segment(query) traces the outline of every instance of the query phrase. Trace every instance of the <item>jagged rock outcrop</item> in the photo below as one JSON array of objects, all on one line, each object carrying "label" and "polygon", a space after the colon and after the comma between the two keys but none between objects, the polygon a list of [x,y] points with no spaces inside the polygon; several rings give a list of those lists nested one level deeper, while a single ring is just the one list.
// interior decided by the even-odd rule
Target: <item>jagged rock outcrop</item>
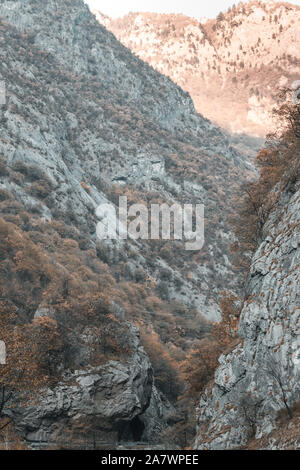
[{"label": "jagged rock outcrop", "polygon": [[230,449],[245,446],[249,440],[255,436],[258,447],[269,448],[296,448],[300,446],[300,434],[294,431],[300,427],[292,421],[281,440],[279,431],[274,439],[273,433],[276,429],[276,418],[279,410],[290,413],[284,403],[291,409],[300,399],[300,266],[300,234],[299,230],[300,214],[300,185],[294,194],[286,193],[282,195],[275,212],[271,216],[265,227],[263,240],[253,257],[247,288],[247,299],[242,311],[239,326],[240,343],[231,353],[222,355],[219,360],[220,365],[216,372],[212,389],[202,396],[198,412],[198,436],[195,442],[195,448],[204,449]]},{"label": "jagged rock outcrop", "polygon": [[[140,420],[143,424],[144,428],[142,434],[141,439],[147,442],[152,442],[159,443],[164,440],[163,436],[163,432],[167,429],[168,425],[168,416],[175,411],[174,407],[158,389],[153,385],[152,393],[150,402],[148,407],[143,415],[141,415]],[[164,446],[168,445],[164,441]]]},{"label": "jagged rock outcrop", "polygon": [[[151,400],[156,400],[154,395],[152,399],[153,375],[152,368],[148,357],[140,343],[138,330],[126,322],[123,327],[129,330],[128,339],[129,355],[120,361],[112,360],[102,365],[95,367],[87,367],[83,370],[65,371],[62,379],[53,389],[41,390],[39,396],[32,405],[13,410],[12,415],[18,430],[27,443],[34,446],[80,447],[93,442],[114,445],[119,441],[141,438],[144,426],[138,427],[134,420],[143,415]],[[146,437],[151,441],[151,434]]]}]

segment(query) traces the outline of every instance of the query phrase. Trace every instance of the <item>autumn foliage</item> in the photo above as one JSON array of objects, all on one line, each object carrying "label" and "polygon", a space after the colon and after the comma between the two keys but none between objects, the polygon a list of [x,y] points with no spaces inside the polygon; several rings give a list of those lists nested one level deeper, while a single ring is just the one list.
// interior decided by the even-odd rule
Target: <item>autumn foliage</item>
[{"label": "autumn foliage", "polygon": [[291,103],[290,90],[283,90],[279,96],[280,104],[274,111],[277,121],[276,131],[268,136],[265,147],[257,155],[255,163],[259,171],[259,178],[244,185],[244,198],[235,201],[238,215],[230,218],[234,226],[238,241],[233,244],[232,249],[237,266],[243,268],[249,265],[251,254],[263,237],[263,229],[265,223],[277,204],[279,199],[283,192],[288,192],[292,194],[299,179],[300,159],[300,105]]},{"label": "autumn foliage", "polygon": [[238,325],[238,321],[242,304],[240,300],[233,293],[224,291],[222,295],[220,304],[222,313],[222,320],[213,324],[209,336],[201,341],[200,345],[191,352],[188,356],[182,367],[185,378],[189,384],[189,388],[186,393],[189,398],[197,401],[201,392],[203,392],[213,377],[218,363],[218,358],[224,351],[232,346],[238,339],[237,331]]},{"label": "autumn foliage", "polygon": [[7,428],[12,422],[11,415],[8,410],[20,405],[25,401],[32,400],[38,401],[38,396],[37,390],[45,385],[48,381],[49,372],[54,366],[53,356],[60,348],[60,343],[58,339],[57,325],[54,321],[46,318],[37,320],[31,323],[21,323],[17,315],[17,311],[11,302],[0,300],[0,336],[6,347],[6,364],[0,365],[0,432]]}]

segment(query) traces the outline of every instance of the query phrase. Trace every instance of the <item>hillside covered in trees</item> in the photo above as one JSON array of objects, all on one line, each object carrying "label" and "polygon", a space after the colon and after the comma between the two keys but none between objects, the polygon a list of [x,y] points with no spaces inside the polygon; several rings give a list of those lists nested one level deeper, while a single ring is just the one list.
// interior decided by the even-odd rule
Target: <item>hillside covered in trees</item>
[{"label": "hillside covered in trees", "polygon": [[[182,449],[194,442],[199,448],[206,439],[199,426],[196,437],[195,411],[200,396],[212,389],[207,408],[217,410],[214,382],[221,358],[240,344],[239,320],[253,296],[245,287],[251,256],[265,236],[265,223],[274,217],[276,208],[286,207],[286,200],[294,201],[298,190],[298,109],[280,108],[278,120],[291,126],[278,132],[256,159],[261,170],[259,182],[255,181],[253,165],[232,147],[230,140],[217,126],[197,113],[188,93],[137,57],[100,24],[82,0],[0,0],[0,83],[5,85],[4,101],[0,105],[0,340],[6,345],[6,363],[0,363],[0,447],[8,449],[74,449],[117,448],[127,442]],[[108,203],[118,207],[119,196],[127,196],[129,203],[205,204],[205,244],[201,250],[187,251],[182,240],[99,239],[96,234],[98,205]],[[295,292],[296,281],[289,283],[290,267],[298,274],[300,266],[293,261],[285,266],[279,281],[288,292]],[[294,211],[284,233],[289,238],[296,232],[297,221]]]},{"label": "hillside covered in trees", "polygon": [[[82,1],[35,0],[15,2],[0,0],[0,24],[1,44],[0,77],[6,88],[5,103],[0,106],[1,131],[0,140],[1,273],[0,280],[3,341],[7,343],[8,362],[1,380],[2,402],[0,406],[4,440],[18,439],[25,445],[54,445],[63,436],[74,444],[85,436],[88,445],[106,435],[109,442],[142,438],[154,442],[161,439],[168,422],[180,423],[186,410],[182,410],[177,401],[186,388],[181,366],[194,345],[202,341],[211,328],[211,322],[221,318],[219,302],[225,287],[238,292],[242,283],[242,273],[229,261],[231,229],[227,217],[231,210],[230,201],[239,190],[237,182],[251,175],[251,165],[236,152],[220,130],[196,112],[188,94],[136,57],[99,24]],[[95,211],[99,203],[108,202],[117,205],[120,195],[126,195],[129,203],[205,203],[206,246],[202,251],[187,252],[182,241],[113,240],[101,241],[96,236],[97,219]],[[20,337],[20,349],[14,353],[10,339],[12,332]],[[11,365],[18,363],[15,377],[11,383]]]},{"label": "hillside covered in trees", "polygon": [[[299,412],[300,394],[299,379],[300,329],[300,250],[299,211],[300,197],[300,105],[291,100],[291,91],[284,89],[281,95],[282,104],[276,110],[278,120],[276,131],[268,137],[265,148],[257,154],[256,162],[259,169],[259,178],[246,187],[244,198],[237,207],[236,230],[239,239],[237,250],[240,255],[248,251],[254,251],[245,288],[245,300],[239,312],[239,324],[236,333],[236,342],[232,342],[219,359],[219,363],[210,382],[206,380],[206,388],[201,387],[200,405],[198,409],[198,428],[195,449],[256,449],[291,450],[300,448],[300,416]],[[194,362],[193,379],[198,372]],[[232,319],[235,311],[231,311]]]},{"label": "hillside covered in trees", "polygon": [[300,6],[286,2],[253,0],[248,2],[237,2],[213,19],[197,19],[182,15],[146,13],[132,13],[122,18],[111,19],[95,11],[97,19],[114,33],[119,40],[141,58],[150,64],[157,70],[169,77],[191,94],[197,110],[218,125],[232,133],[245,134],[242,140],[248,147],[255,146],[255,142],[246,136],[259,136],[264,138],[267,132],[271,132],[274,125],[272,110],[276,101],[276,94],[279,87],[286,86],[299,78],[299,38]]}]

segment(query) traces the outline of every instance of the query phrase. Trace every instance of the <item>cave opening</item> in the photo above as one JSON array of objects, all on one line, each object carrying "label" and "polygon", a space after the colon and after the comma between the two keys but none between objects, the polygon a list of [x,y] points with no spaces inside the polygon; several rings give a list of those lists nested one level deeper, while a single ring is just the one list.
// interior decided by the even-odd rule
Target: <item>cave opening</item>
[{"label": "cave opening", "polygon": [[142,436],[145,428],[145,426],[143,422],[139,417],[140,416],[136,416],[132,421],[128,422],[124,422],[120,423],[118,431],[118,441],[121,442],[121,441],[130,442],[128,441],[138,442],[142,440]]}]

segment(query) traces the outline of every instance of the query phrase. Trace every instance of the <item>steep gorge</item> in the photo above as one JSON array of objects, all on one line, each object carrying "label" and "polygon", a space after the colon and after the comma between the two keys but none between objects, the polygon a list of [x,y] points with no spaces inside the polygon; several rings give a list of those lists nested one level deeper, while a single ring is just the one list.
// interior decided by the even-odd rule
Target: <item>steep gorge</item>
[{"label": "steep gorge", "polygon": [[[220,357],[219,364],[211,390],[202,396],[198,412],[199,427],[195,447],[203,449],[225,449],[240,448],[248,444],[251,439],[253,448],[286,449],[299,448],[299,414],[296,407],[293,420],[289,421],[283,399],[285,393],[287,402],[291,408],[300,401],[299,377],[300,329],[299,279],[300,233],[299,229],[300,199],[299,182],[294,191],[283,193],[277,208],[270,218],[264,229],[264,239],[258,248],[252,261],[247,288],[247,299],[241,314],[239,329],[240,344],[231,352]],[[277,417],[280,410],[282,417]]]},{"label": "steep gorge", "polygon": [[[209,329],[208,321],[220,318],[219,300],[226,272],[226,286],[238,292],[242,277],[229,260],[231,231],[226,218],[231,209],[230,201],[239,190],[237,182],[252,174],[251,165],[232,148],[228,139],[216,126],[196,113],[189,95],[172,82],[138,59],[99,24],[84,3],[78,0],[58,1],[50,0],[10,1],[0,0],[0,34],[1,48],[0,77],[6,88],[6,103],[0,107],[1,131],[0,141],[1,279],[1,309],[15,319],[1,325],[2,335],[15,325],[32,337],[32,347],[40,361],[36,365],[47,379],[37,396],[37,384],[33,388],[34,401],[25,406],[24,398],[14,393],[14,406],[5,398],[0,418],[11,420],[20,436],[31,446],[56,446],[65,439],[68,445],[86,445],[80,440],[84,435],[89,446],[109,441],[112,446],[119,439],[143,438],[156,443],[167,424],[166,416],[175,412],[176,400],[184,385],[178,375],[178,366],[195,342],[201,341]],[[117,205],[119,195],[126,195],[129,202],[204,203],[206,212],[206,243],[204,251],[186,252],[182,241],[113,240],[97,241],[95,210],[99,204],[110,202]],[[132,434],[132,426],[138,419],[141,431],[138,436]],[[23,392],[31,379],[28,373],[19,388]],[[132,323],[139,328],[147,354],[141,345],[138,333]],[[45,341],[35,341],[36,331],[40,331]],[[2,390],[8,390],[4,375],[1,384]],[[22,367],[22,355],[16,358]]]},{"label": "steep gorge", "polygon": [[[228,219],[236,216],[234,202],[240,195],[240,184],[253,177],[253,166],[232,145],[230,139],[216,126],[196,112],[189,94],[134,55],[100,24],[81,0],[0,0],[0,81],[5,83],[5,103],[0,106],[0,332],[11,354],[13,332],[24,333],[35,356],[32,367],[28,346],[20,344],[15,357],[17,366],[31,365],[26,377],[14,377],[20,392],[13,391],[13,399],[0,403],[0,421],[14,425],[7,439],[18,439],[31,448],[116,448],[129,441],[136,447],[138,441],[167,448],[171,445],[165,430],[189,417],[178,413],[178,398],[186,388],[178,370],[194,346],[201,346],[211,328],[211,321],[220,320],[220,294],[225,288],[243,299],[244,273],[232,263],[231,245],[236,239]],[[299,182],[284,189],[264,229],[263,239],[253,259],[239,325],[240,343],[219,358],[220,366],[200,402],[195,448],[231,448],[255,445],[262,447],[299,446],[298,421],[292,421],[296,433],[284,443],[274,438],[280,395],[270,380],[256,373],[269,353],[278,365],[284,382],[288,382],[287,397],[291,407],[298,402],[299,274]],[[118,206],[118,197],[127,195],[129,203],[205,203],[205,245],[201,251],[186,251],[182,241],[140,240],[98,240],[96,207],[104,202]],[[253,430],[240,414],[244,396],[250,396],[253,406],[260,405],[255,424],[256,441],[253,445]],[[0,391],[9,398],[7,381],[12,373],[9,364],[0,378]],[[42,377],[39,382],[30,383],[32,373]]]},{"label": "steep gorge", "polygon": [[[245,300],[241,311],[236,341],[219,358],[219,364],[213,379],[201,396],[198,411],[198,433],[194,447],[201,449],[264,449],[285,450],[300,449],[300,418],[299,414],[300,392],[299,381],[300,367],[300,267],[299,263],[300,249],[299,211],[300,195],[300,106],[292,101],[290,95],[286,93],[285,100],[278,110],[281,120],[274,136],[267,141],[265,149],[259,153],[256,160],[260,169],[259,180],[250,186],[250,201],[260,207],[259,211],[254,210],[251,224],[258,222],[255,234],[257,248],[252,259],[245,288]],[[243,231],[247,239],[251,233],[250,224]],[[251,217],[251,208],[248,204],[246,218]]]}]

